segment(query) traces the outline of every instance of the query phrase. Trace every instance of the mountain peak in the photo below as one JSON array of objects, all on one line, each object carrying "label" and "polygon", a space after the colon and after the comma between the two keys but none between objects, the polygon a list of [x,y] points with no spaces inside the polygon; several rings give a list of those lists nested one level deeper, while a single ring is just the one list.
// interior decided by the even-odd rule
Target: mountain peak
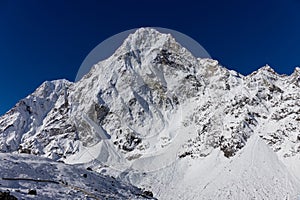
[{"label": "mountain peak", "polygon": [[121,54],[125,52],[145,51],[150,50],[157,49],[174,48],[178,49],[179,47],[182,48],[180,44],[175,41],[174,37],[169,34],[162,33],[153,28],[146,27],[148,28],[140,28],[138,29],[133,33],[128,36],[123,43],[120,48],[117,49],[116,54]]},{"label": "mountain peak", "polygon": [[147,28],[141,28],[137,29],[134,33],[130,34],[126,40],[125,39],[124,43],[137,44],[142,44],[149,43],[153,44],[154,43],[158,43],[163,45],[165,42],[170,40],[174,42],[175,42],[175,39],[169,34],[162,33],[153,28],[145,27]]},{"label": "mountain peak", "polygon": [[273,74],[278,74],[276,72],[270,65],[266,64],[266,65],[262,67],[257,71],[264,72],[269,72]]},{"label": "mountain peak", "polygon": [[170,34],[166,34],[162,33],[155,29],[150,27],[144,27],[137,29],[134,33],[130,34],[129,38],[132,37],[159,37],[163,35],[166,35],[170,37],[171,36]]},{"label": "mountain peak", "polygon": [[268,77],[274,79],[278,78],[280,75],[272,68],[267,64],[266,65],[260,68],[256,71],[252,72],[249,76],[250,77]]},{"label": "mountain peak", "polygon": [[292,76],[294,73],[295,76],[299,76],[300,74],[300,67],[295,67],[294,72],[293,71]]}]

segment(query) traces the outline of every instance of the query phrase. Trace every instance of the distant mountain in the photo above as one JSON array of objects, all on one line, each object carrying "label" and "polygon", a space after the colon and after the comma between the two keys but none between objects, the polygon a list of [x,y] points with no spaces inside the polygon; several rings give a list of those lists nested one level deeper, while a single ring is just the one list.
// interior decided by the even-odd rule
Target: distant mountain
[{"label": "distant mountain", "polygon": [[124,181],[153,192],[158,199],[295,199],[300,195],[300,103],[300,69],[296,68],[292,75],[279,75],[268,65],[246,76],[222,67],[216,60],[195,58],[188,50],[183,47],[169,34],[163,34],[151,28],[141,28],[129,36],[111,57],[97,64],[78,82],[74,83],[64,80],[45,82],[32,94],[22,100],[13,108],[0,118],[0,150],[4,153],[29,153],[72,164],[83,164],[102,174],[112,175]]}]

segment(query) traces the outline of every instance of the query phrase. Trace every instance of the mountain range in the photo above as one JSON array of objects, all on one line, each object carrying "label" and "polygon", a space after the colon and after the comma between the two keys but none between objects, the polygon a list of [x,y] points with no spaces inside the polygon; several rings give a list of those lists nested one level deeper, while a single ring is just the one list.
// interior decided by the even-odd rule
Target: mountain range
[{"label": "mountain range", "polygon": [[[0,118],[0,132],[1,172],[0,189],[9,190],[17,197],[29,196],[23,192],[28,186],[22,178],[37,180],[43,178],[62,184],[60,176],[64,176],[73,187],[64,187],[57,189],[45,190],[51,183],[45,183],[37,189],[37,196],[41,190],[41,197],[65,198],[68,193],[74,194],[73,198],[141,199],[146,198],[171,199],[298,199],[300,195],[300,68],[296,68],[292,75],[280,75],[267,65],[246,76],[225,68],[216,59],[196,58],[170,35],[161,33],[151,28],[140,28],[126,39],[113,55],[93,66],[90,72],[79,81],[74,83],[66,80],[46,81],[30,95],[20,101],[10,110]],[[10,169],[18,161],[20,166],[28,166],[33,171],[42,168],[47,175],[26,172],[15,165],[13,174]],[[107,188],[111,180],[115,181],[111,189],[100,192],[101,188]],[[80,173],[93,178],[81,180]],[[95,191],[91,181],[97,182],[98,186]],[[80,190],[73,191],[77,186]]]}]

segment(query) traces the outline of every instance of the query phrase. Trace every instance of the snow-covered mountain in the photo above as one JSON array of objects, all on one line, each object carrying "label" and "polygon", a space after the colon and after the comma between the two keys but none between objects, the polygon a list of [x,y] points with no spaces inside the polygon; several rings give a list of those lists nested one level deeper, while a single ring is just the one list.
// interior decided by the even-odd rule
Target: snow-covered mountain
[{"label": "snow-covered mountain", "polygon": [[296,199],[300,194],[300,99],[300,69],[296,68],[292,75],[280,75],[267,65],[247,76],[222,67],[216,60],[195,58],[189,51],[176,42],[172,35],[160,33],[150,28],[141,28],[127,38],[118,50],[109,58],[97,64],[78,82],[74,83],[64,80],[60,80],[43,83],[35,92],[19,102],[16,106],[0,118],[0,152],[29,153],[72,164],[83,163],[99,173],[111,175],[153,192],[157,199]]}]

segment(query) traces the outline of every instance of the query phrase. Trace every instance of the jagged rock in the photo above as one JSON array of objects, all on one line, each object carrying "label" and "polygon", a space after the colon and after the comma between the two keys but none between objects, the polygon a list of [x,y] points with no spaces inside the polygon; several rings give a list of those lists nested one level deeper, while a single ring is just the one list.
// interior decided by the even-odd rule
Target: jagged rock
[{"label": "jagged rock", "polygon": [[30,189],[28,192],[29,195],[37,195],[37,193],[36,189]]},{"label": "jagged rock", "polygon": [[9,191],[5,192],[0,191],[0,199],[3,200],[17,200],[17,198],[15,196],[11,195]]}]

